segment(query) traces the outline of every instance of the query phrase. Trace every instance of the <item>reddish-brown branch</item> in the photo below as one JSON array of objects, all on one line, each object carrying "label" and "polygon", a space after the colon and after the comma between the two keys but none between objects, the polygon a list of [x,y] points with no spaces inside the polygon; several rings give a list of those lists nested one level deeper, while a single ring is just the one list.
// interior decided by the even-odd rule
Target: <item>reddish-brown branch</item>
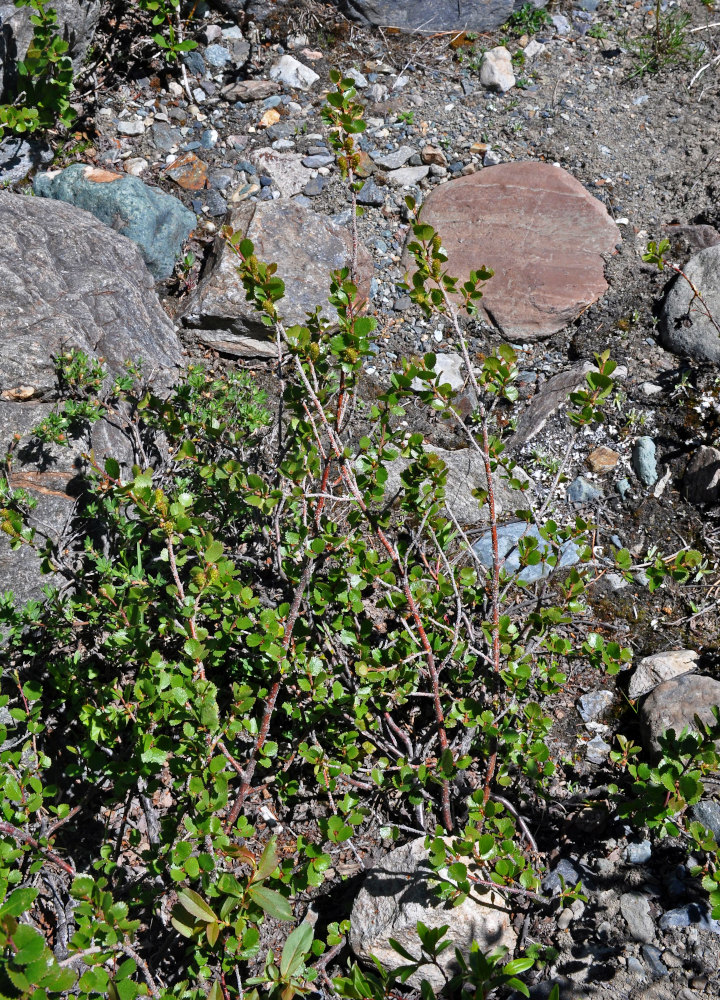
[{"label": "reddish-brown branch", "polygon": [[[439,678],[433,652],[427,637],[417,605],[412,594],[406,572],[396,548],[392,545],[383,530],[368,517],[369,522],[379,540],[396,566],[403,579],[403,591],[425,655],[428,674],[431,680],[438,735],[441,747],[444,751],[449,746],[440,696]],[[340,465],[340,470],[350,492],[365,515],[369,516],[369,511],[353,473],[345,461],[343,449],[336,434],[330,425],[322,405],[314,392],[300,360],[296,357],[296,367],[301,380],[325,430],[332,448]],[[443,823],[449,832],[452,828],[452,814],[450,806],[450,794],[449,781],[445,779],[442,785],[442,801]]]},{"label": "reddish-brown branch", "polygon": [[[267,738],[282,679],[278,676],[273,683],[268,694],[258,735],[249,760],[244,772],[244,777],[235,802],[226,822],[226,828],[230,830],[237,820],[250,788],[257,765],[258,757]],[[285,633],[282,640],[283,649],[287,650],[291,640],[293,629],[298,617],[303,596],[312,575],[313,560],[308,558],[296,588],[285,625]]]},{"label": "reddish-brown branch", "polygon": [[233,807],[226,821],[226,828],[230,830],[237,820],[250,788],[256,767],[259,754],[266,740],[280,687],[279,679],[272,684],[267,698],[259,732],[248,764],[244,771],[244,778]]},{"label": "reddish-brown branch", "polygon": [[76,872],[73,867],[48,848],[43,847],[34,837],[22,830],[7,822],[0,821],[0,834],[4,834],[11,837],[15,840],[20,842],[29,844],[32,848],[36,850],[48,860],[62,868],[70,876],[75,877]]}]

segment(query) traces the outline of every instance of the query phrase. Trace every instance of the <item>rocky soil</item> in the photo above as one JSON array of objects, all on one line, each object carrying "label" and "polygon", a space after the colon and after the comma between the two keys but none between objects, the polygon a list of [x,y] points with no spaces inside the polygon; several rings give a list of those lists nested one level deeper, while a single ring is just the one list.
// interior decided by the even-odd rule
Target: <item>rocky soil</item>
[{"label": "rocky soil", "polygon": [[[457,258],[496,267],[500,289],[484,317],[467,323],[468,344],[478,360],[504,339],[518,350],[520,400],[505,413],[509,446],[542,504],[567,451],[566,477],[552,505],[557,519],[592,518],[598,565],[613,548],[626,547],[639,562],[693,547],[701,552],[711,574],[682,588],[670,583],[650,594],[642,569],[630,583],[605,568],[590,594],[595,629],[633,649],[634,661],[677,650],[613,679],[579,669],[553,707],[552,753],[563,764],[547,815],[532,828],[548,877],[546,892],[582,878],[588,902],[512,917],[520,942],[555,946],[559,956],[539,974],[532,996],[545,997],[553,980],[563,983],[562,997],[717,998],[720,994],[720,923],[710,920],[678,841],[639,839],[609,814],[607,754],[616,732],[650,740],[671,707],[679,725],[713,700],[720,677],[717,632],[720,466],[720,338],[691,301],[663,305],[671,274],[641,260],[649,240],[671,239],[672,260],[690,273],[720,317],[720,28],[717,10],[696,0],[661,9],[687,12],[686,56],[654,73],[642,71],[632,42],[653,30],[654,9],[640,0],[559,0],[547,21],[473,34],[447,30],[409,32],[363,26],[316,0],[247,3],[199,3],[187,31],[200,45],[177,66],[167,66],[148,38],[149,25],[112,3],[104,4],[76,93],[79,116],[72,134],[52,136],[49,144],[1,144],[0,182],[11,193],[71,201],[138,243],[164,308],[162,352],[153,362],[162,374],[182,358],[249,368],[273,392],[272,346],[259,339],[217,235],[225,221],[248,230],[269,257],[294,257],[295,320],[324,297],[323,278],[347,253],[348,195],[328,147],[320,112],[333,66],[354,76],[370,127],[362,139],[365,213],[359,221],[362,279],[380,333],[364,386],[369,399],[405,357],[435,350],[462,394],[464,380],[446,324],[421,318],[401,286],[406,269],[407,193],[438,206],[432,220],[440,231],[464,220],[454,183],[482,192],[511,165],[529,162],[568,172],[593,219],[586,221],[546,193],[555,182],[535,167],[524,192],[487,221],[487,196],[461,234]],[[53,255],[53,245],[19,240],[0,254],[4,274],[22,274],[26,283],[0,306],[2,439],[26,430],[52,397],[48,375],[31,350],[16,350],[17,318],[36,285],[21,260]],[[129,272],[128,287],[109,290],[93,273],[102,251],[104,230],[83,236],[96,249],[80,297],[94,304],[83,322],[94,349],[113,359],[97,328],[119,321],[98,313],[101,291],[121,297],[135,318],[130,350],[148,355],[147,338],[157,303],[134,302],[138,281],[154,297],[145,267],[122,240],[102,266]],[[619,366],[605,421],[572,442],[565,395],[580,383],[595,353],[608,349]],[[24,480],[65,516],[72,469],[55,483],[27,457]],[[144,200],[138,223],[116,223],[116,174],[123,175],[123,198],[145,198],[145,184],[177,201]],[[429,444],[453,451],[460,443],[453,432],[411,409]],[[354,891],[338,881],[360,865],[340,856],[331,905],[349,909]],[[385,853],[377,829],[370,828],[360,843],[363,864]],[[5,234],[23,231],[14,201],[0,204]],[[720,835],[717,801],[700,807],[702,820]],[[572,275],[560,255],[591,263]],[[8,574],[12,558],[2,550],[0,566]],[[63,297],[44,285],[45,301]],[[30,569],[23,578],[28,594],[34,586]],[[543,267],[554,273],[550,296]],[[57,325],[57,312],[40,320]]]}]

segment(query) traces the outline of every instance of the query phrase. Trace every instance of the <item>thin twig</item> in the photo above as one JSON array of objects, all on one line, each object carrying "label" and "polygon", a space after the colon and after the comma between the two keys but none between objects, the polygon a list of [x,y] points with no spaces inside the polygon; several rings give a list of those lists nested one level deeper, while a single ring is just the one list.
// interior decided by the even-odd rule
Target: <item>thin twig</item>
[{"label": "thin twig", "polygon": [[31,835],[9,823],[0,820],[0,833],[11,837],[17,841],[28,844],[34,849],[44,856],[48,860],[57,865],[68,874],[75,878],[76,873],[74,867],[70,864],[66,862],[51,850],[43,846]]}]

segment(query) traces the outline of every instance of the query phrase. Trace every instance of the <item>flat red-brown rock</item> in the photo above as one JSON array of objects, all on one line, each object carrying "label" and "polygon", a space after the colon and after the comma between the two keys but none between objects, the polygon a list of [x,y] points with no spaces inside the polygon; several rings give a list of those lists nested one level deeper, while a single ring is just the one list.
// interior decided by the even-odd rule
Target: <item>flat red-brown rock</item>
[{"label": "flat red-brown rock", "polygon": [[[481,303],[487,315],[511,341],[525,341],[547,337],[566,326],[607,290],[602,254],[612,252],[620,238],[618,229],[602,204],[585,190],[581,184],[562,168],[535,161],[498,165],[438,186],[423,204],[421,220],[432,225],[440,234],[448,257],[447,272],[466,281],[470,271],[487,265],[496,273],[486,285]],[[413,264],[406,253],[404,264],[408,268]]]}]

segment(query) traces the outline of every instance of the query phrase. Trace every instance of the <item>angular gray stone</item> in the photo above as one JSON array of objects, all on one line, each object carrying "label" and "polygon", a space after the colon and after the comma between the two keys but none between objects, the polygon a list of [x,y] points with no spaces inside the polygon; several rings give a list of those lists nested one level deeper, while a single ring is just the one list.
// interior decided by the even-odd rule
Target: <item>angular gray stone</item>
[{"label": "angular gray stone", "polygon": [[[475,490],[487,490],[487,481],[484,465],[477,452],[468,448],[451,451],[427,443],[423,445],[424,452],[434,454],[443,460],[447,466],[446,503],[461,526],[468,527],[488,523],[489,513],[486,505],[481,507],[478,501],[471,493]],[[505,480],[498,476],[494,480],[496,511],[498,515],[509,514],[528,505],[527,497],[523,493],[511,489]],[[402,487],[400,477],[410,463],[409,459],[399,458],[387,464],[388,476],[385,495],[388,500]],[[517,467],[514,472],[519,480],[529,481],[527,475]],[[482,553],[479,558],[484,562]]]},{"label": "angular gray stone", "polygon": [[655,940],[655,931],[654,922],[651,914],[649,900],[641,892],[626,892],[620,898],[620,908],[631,935],[634,940],[648,944],[652,944]]},{"label": "angular gray stone", "polygon": [[261,147],[252,153],[252,162],[255,166],[259,175],[271,176],[273,182],[283,198],[289,198],[301,192],[312,176],[311,170],[303,165],[303,154],[280,152],[268,147]]},{"label": "angular gray stone", "polygon": [[[390,852],[377,867],[369,870],[352,907],[350,945],[355,954],[372,968],[372,955],[387,969],[395,969],[402,961],[388,942],[391,937],[412,954],[419,956],[420,950],[416,927],[419,920],[432,929],[449,924],[447,936],[454,944],[439,957],[440,968],[451,977],[457,970],[455,947],[467,958],[473,941],[478,941],[482,953],[504,946],[512,952],[517,937],[510,924],[511,911],[507,908],[499,893],[483,894],[486,902],[474,893],[459,906],[447,908],[432,893],[429,883],[435,874],[428,864],[423,836]],[[445,984],[445,978],[440,969],[428,964],[408,980],[408,985],[417,989],[425,977],[438,992]]]},{"label": "angular gray stone", "polygon": [[370,154],[375,163],[382,169],[389,170],[396,170],[400,168],[414,155],[416,151],[413,147],[407,146],[403,146],[389,153],[378,151],[373,152]]},{"label": "angular gray stone", "polygon": [[599,765],[604,764],[607,760],[611,747],[603,738],[599,733],[585,744],[586,759],[591,763]]},{"label": "angular gray stone", "polygon": [[632,466],[638,478],[646,487],[652,487],[657,481],[658,477],[656,461],[656,448],[653,439],[648,436],[642,436],[637,439],[633,447],[632,456]]},{"label": "angular gray stone", "polygon": [[368,81],[362,72],[354,68],[345,70],[342,77],[352,79],[356,87],[361,88],[368,86]]},{"label": "angular gray stone", "polygon": [[[547,577],[556,569],[562,569],[574,565],[579,561],[581,553],[576,543],[571,540],[565,541],[556,552],[547,540],[542,537],[537,526],[520,521],[500,526],[497,531],[499,557],[505,561],[503,567],[508,574],[518,573],[518,580],[529,585]],[[557,555],[557,565],[553,567],[543,560],[534,565],[527,565],[520,573],[520,555],[518,543],[521,538],[536,539],[537,549],[545,559],[551,555]],[[486,567],[490,568],[493,564],[492,541],[490,532],[485,532],[473,546],[474,551]]]},{"label": "angular gray stone", "polygon": [[510,440],[508,446],[514,449],[520,448],[535,437],[553,414],[568,404],[570,394],[585,384],[585,374],[596,369],[589,361],[584,363],[553,376],[544,383],[537,394],[531,399],[528,405],[519,415],[515,431]]},{"label": "angular gray stone", "polygon": [[688,500],[693,503],[717,503],[720,498],[720,450],[714,447],[702,446],[695,451],[688,464],[683,481],[683,489]]},{"label": "angular gray stone", "polygon": [[705,903],[691,902],[667,912],[659,919],[659,927],[664,930],[677,927],[687,927],[694,926],[701,930],[711,931],[716,934],[720,934],[720,921],[711,917],[709,909]]},{"label": "angular gray stone", "polygon": [[716,322],[720,324],[720,245],[715,245],[700,251],[692,256],[684,268],[685,274],[702,296],[702,302],[696,298],[690,285],[682,276],[678,275],[671,285],[662,308],[660,327],[660,341],[665,348],[679,355],[688,356],[701,361],[720,362],[720,331],[707,315],[703,302]]},{"label": "angular gray stone", "polygon": [[711,706],[720,706],[720,682],[706,676],[691,673],[680,676],[659,685],[648,696],[641,709],[641,720],[644,740],[648,748],[656,753],[660,751],[659,737],[668,729],[673,729],[678,737],[684,728],[695,729],[694,717],[697,713],[703,723],[713,724],[715,720],[711,710]]},{"label": "angular gray stone", "polygon": [[53,152],[46,143],[33,139],[25,139],[15,135],[9,134],[0,142],[0,185],[12,185],[23,181],[32,171],[52,162]]},{"label": "angular gray stone", "polygon": [[384,84],[376,83],[369,87],[365,94],[368,100],[378,104],[386,100],[388,95],[388,88]]},{"label": "angular gray stone", "polygon": [[[127,441],[105,421],[95,425],[89,437],[71,441],[68,448],[29,449],[25,435],[47,415],[58,395],[53,357],[77,347],[93,358],[103,357],[110,373],[122,372],[125,360],[144,360],[144,372],[153,377],[156,391],[163,392],[178,376],[182,362],[181,344],[155,293],[153,280],[136,245],[124,237],[112,233],[92,215],[63,202],[0,192],[0,359],[0,448],[4,454],[16,433],[21,435],[12,469],[11,486],[26,488],[40,503],[34,517],[53,534],[60,534],[74,507],[81,452],[94,448],[97,461],[110,452],[122,460]],[[12,554],[4,534],[0,536],[0,590],[10,584],[20,602],[39,594],[47,579],[40,576],[38,559],[27,546]]]},{"label": "angular gray stone", "polygon": [[289,55],[283,55],[280,59],[270,70],[269,75],[272,80],[283,84],[290,89],[309,90],[319,79],[319,75],[309,67]]},{"label": "angular gray stone", "polygon": [[628,693],[631,699],[637,699],[647,694],[660,684],[673,678],[689,672],[695,668],[698,655],[694,650],[673,650],[643,658],[639,663],[630,681]]},{"label": "angular gray stone", "polygon": [[497,46],[483,55],[480,73],[480,82],[485,88],[503,93],[514,87],[516,81],[513,71],[512,58],[508,49],[504,46]]},{"label": "angular gray stone", "polygon": [[317,154],[304,157],[302,161],[303,166],[310,169],[316,169],[329,166],[333,164],[335,160],[334,154]]},{"label": "angular gray stone", "polygon": [[662,953],[660,949],[653,945],[644,943],[641,947],[641,951],[645,960],[647,963],[653,976],[658,977],[663,977],[669,975],[668,970],[661,959]]},{"label": "angular gray stone", "polygon": [[691,808],[692,819],[699,822],[713,833],[717,841],[720,842],[720,804],[715,800],[703,799]]},{"label": "angular gray stone", "polygon": [[177,129],[164,122],[155,122],[151,127],[149,133],[153,146],[158,150],[166,153],[176,150],[184,140],[181,132]]},{"label": "angular gray stone", "polygon": [[221,91],[223,97],[229,101],[239,101],[243,103],[248,103],[265,99],[279,92],[281,88],[277,82],[259,79],[254,79],[243,81],[239,81],[228,84]]},{"label": "angular gray stone", "polygon": [[197,224],[196,216],[176,198],[156,188],[150,187],[136,177],[116,173],[75,162],[65,169],[36,175],[33,186],[37,195],[70,203],[89,212],[117,233],[130,239],[138,246],[148,268],[158,281],[170,276],[183,244]]},{"label": "angular gray stone", "polygon": [[405,187],[414,185],[427,176],[431,167],[426,165],[421,166],[416,166],[406,167],[391,171],[387,175],[389,183],[395,187]]},{"label": "angular gray stone", "polygon": [[225,46],[218,44],[211,44],[206,47],[204,51],[204,58],[207,64],[214,68],[219,69],[223,68],[233,60],[230,51]]},{"label": "angular gray stone", "polygon": [[592,503],[602,498],[602,491],[598,490],[592,483],[582,477],[578,477],[567,487],[567,497],[569,501],[575,504]]},{"label": "angular gray stone", "polygon": [[307,198],[316,197],[322,193],[326,185],[326,178],[319,175],[307,182],[303,189],[303,195]]},{"label": "angular gray stone", "polygon": [[546,51],[546,46],[538,41],[537,39],[533,38],[523,50],[526,62],[532,61],[533,60]]},{"label": "angular gray stone", "polygon": [[134,118],[119,121],[117,125],[117,131],[122,135],[133,137],[143,135],[145,131],[145,125],[141,120]]},{"label": "angular gray stone", "polygon": [[600,689],[587,693],[580,698],[577,707],[579,713],[584,722],[589,722],[597,720],[607,713],[613,702],[614,698],[613,693],[606,689]]},{"label": "angular gray stone", "polygon": [[[253,241],[258,260],[278,263],[277,275],[285,281],[286,296],[279,304],[279,311],[288,326],[306,322],[308,312],[321,305],[323,315],[332,320],[337,314],[328,302],[330,271],[347,266],[351,251],[351,240],[348,231],[337,226],[325,217],[290,200],[280,200],[258,203],[244,202],[231,210],[229,225]],[[185,325],[197,328],[200,339],[224,352],[246,356],[273,356],[276,343],[260,320],[260,315],[247,301],[245,291],[236,271],[237,260],[222,238],[217,238],[214,263],[186,307],[183,318]],[[363,299],[369,298],[372,262],[368,252],[359,248],[357,285]]]},{"label": "angular gray stone", "polygon": [[[458,354],[436,354],[435,371],[440,377],[439,384],[448,384],[455,392],[463,388],[468,377],[462,356]],[[427,389],[427,384],[416,377],[410,385],[416,391],[422,391]]]},{"label": "angular gray stone", "polygon": [[360,205],[380,207],[384,204],[385,198],[385,189],[377,184],[374,178],[370,177],[364,183],[362,188],[357,196],[357,200]]},{"label": "angular gray stone", "polygon": [[629,843],[625,852],[626,859],[630,864],[641,865],[646,864],[650,859],[652,855],[652,846],[650,840],[644,840],[639,843]]},{"label": "angular gray stone", "polygon": [[[0,96],[6,96],[7,91],[18,86],[16,63],[24,58],[33,35],[33,26],[30,19],[34,13],[31,7],[17,8],[12,0],[0,0]],[[77,72],[91,42],[100,16],[101,0],[53,0],[51,6],[57,11],[59,33],[69,44],[68,54]]]},{"label": "angular gray stone", "polygon": [[554,869],[543,879],[542,884],[543,892],[555,895],[561,891],[563,883],[567,886],[573,887],[581,881],[585,890],[592,889],[594,884],[593,875],[590,869],[577,859],[561,858]]},{"label": "angular gray stone", "polygon": [[487,31],[498,27],[504,23],[519,4],[509,0],[334,0],[341,11],[351,18],[370,25],[395,27],[405,32],[432,33],[440,31]]}]

